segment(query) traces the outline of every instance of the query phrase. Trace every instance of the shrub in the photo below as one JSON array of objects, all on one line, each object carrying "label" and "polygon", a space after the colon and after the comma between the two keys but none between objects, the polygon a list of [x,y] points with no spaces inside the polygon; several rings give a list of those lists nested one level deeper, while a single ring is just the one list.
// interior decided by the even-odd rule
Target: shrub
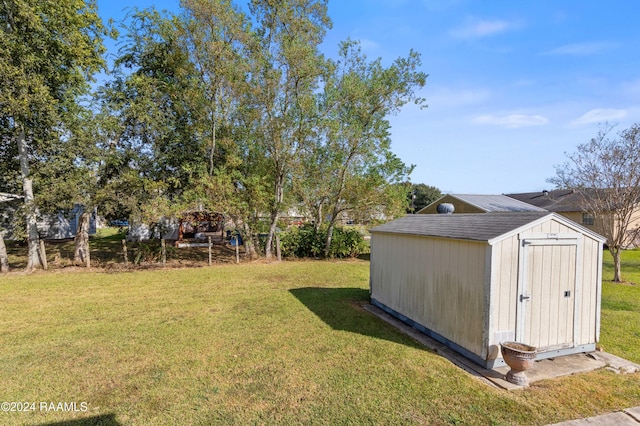
[{"label": "shrub", "polygon": [[[323,256],[327,234],[327,226],[322,226],[316,233],[312,225],[304,225],[300,227],[292,227],[280,235],[282,254],[285,257],[295,257],[299,258],[312,257],[319,257]],[[362,236],[356,229],[348,228],[335,227],[333,232],[331,245],[328,257],[335,258],[356,257],[365,251],[366,245]]]},{"label": "shrub", "polygon": [[[153,239],[151,240],[139,242],[133,245],[133,250],[134,264],[141,265],[139,264],[150,262],[157,262],[161,260],[162,254],[161,241],[158,239]],[[170,244],[166,244],[165,248],[167,260],[174,257],[176,249]]]}]

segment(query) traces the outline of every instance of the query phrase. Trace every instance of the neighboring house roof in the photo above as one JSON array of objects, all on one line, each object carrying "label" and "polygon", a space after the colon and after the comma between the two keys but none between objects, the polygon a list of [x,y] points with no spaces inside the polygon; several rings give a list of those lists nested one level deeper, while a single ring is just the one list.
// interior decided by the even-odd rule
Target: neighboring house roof
[{"label": "neighboring house roof", "polygon": [[491,244],[496,240],[534,222],[548,220],[550,216],[582,233],[588,234],[604,242],[604,238],[590,230],[577,224],[562,216],[549,212],[540,211],[536,212],[502,212],[482,214],[436,214],[408,215],[377,227],[370,230],[371,233],[387,233],[402,234],[487,242]]},{"label": "neighboring house roof", "polygon": [[581,206],[583,198],[582,194],[577,191],[569,189],[558,190],[535,192],[524,193],[504,194],[512,198],[549,211],[560,212],[580,212],[584,210]]},{"label": "neighboring house roof", "polygon": [[485,212],[503,212],[548,211],[543,208],[532,205],[505,195],[492,195],[470,194],[447,194],[416,213],[420,213],[434,206],[439,204],[445,200],[453,198],[462,202],[472,205]]}]

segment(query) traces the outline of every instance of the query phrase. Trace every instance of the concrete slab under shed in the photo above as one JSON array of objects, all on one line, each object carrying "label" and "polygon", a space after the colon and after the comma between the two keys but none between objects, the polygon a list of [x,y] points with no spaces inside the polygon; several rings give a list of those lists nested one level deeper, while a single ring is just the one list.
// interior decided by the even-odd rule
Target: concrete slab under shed
[{"label": "concrete slab under shed", "polygon": [[[640,370],[640,366],[616,356],[605,352],[590,352],[563,356],[536,361],[534,367],[526,373],[530,383],[553,378],[592,371],[602,368],[608,368],[619,373],[632,373]],[[523,389],[522,387],[506,381],[505,376],[510,367],[501,367],[494,369],[486,369],[461,355],[448,347],[406,324],[373,305],[367,304],[363,308],[377,316],[435,352],[445,357],[458,366],[487,384],[509,390]]]}]

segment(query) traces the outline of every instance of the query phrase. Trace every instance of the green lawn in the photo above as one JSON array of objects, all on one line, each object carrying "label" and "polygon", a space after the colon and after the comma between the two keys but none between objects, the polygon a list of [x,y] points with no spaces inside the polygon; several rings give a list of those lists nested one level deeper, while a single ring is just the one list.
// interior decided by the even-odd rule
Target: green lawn
[{"label": "green lawn", "polygon": [[627,283],[621,284],[610,282],[613,278],[613,262],[610,254],[605,250],[603,270],[603,291],[602,310],[601,343],[603,349],[640,364],[640,249],[624,251],[622,260],[623,278]]},{"label": "green lawn", "polygon": [[[546,424],[640,405],[640,375],[617,375],[606,370],[535,383],[530,389],[514,392],[500,391],[475,379],[361,308],[368,300],[368,261],[328,262],[312,261],[264,264],[222,265],[211,267],[111,273],[53,272],[26,275],[14,273],[0,278],[0,401],[36,402],[35,412],[0,412],[0,424],[41,424],[87,418],[87,424],[118,424],[131,425],[168,424]],[[606,284],[604,288],[602,342],[606,350],[640,362],[638,343],[640,290],[637,286]],[[77,412],[40,410],[40,403],[76,402]]]}]

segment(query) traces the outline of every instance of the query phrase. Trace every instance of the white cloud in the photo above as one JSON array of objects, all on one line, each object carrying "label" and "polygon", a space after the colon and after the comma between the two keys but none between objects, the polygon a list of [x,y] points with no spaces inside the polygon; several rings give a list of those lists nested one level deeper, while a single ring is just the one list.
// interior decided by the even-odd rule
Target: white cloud
[{"label": "white cloud", "polygon": [[511,114],[509,115],[483,115],[476,117],[472,120],[472,124],[493,125],[508,128],[517,128],[535,126],[540,126],[548,124],[549,120],[545,117],[538,115]]},{"label": "white cloud", "polygon": [[473,19],[461,26],[452,30],[450,34],[456,38],[465,39],[479,38],[493,35],[505,32],[516,27],[516,23],[503,20],[479,20]]},{"label": "white cloud", "polygon": [[616,46],[614,43],[606,42],[586,42],[582,43],[573,43],[557,47],[542,53],[545,55],[557,55],[580,56],[588,56],[601,53]]},{"label": "white cloud", "polygon": [[574,126],[578,126],[597,123],[602,123],[608,121],[612,121],[624,119],[628,114],[627,110],[617,109],[605,109],[599,108],[597,109],[592,109],[570,123],[570,125]]}]

